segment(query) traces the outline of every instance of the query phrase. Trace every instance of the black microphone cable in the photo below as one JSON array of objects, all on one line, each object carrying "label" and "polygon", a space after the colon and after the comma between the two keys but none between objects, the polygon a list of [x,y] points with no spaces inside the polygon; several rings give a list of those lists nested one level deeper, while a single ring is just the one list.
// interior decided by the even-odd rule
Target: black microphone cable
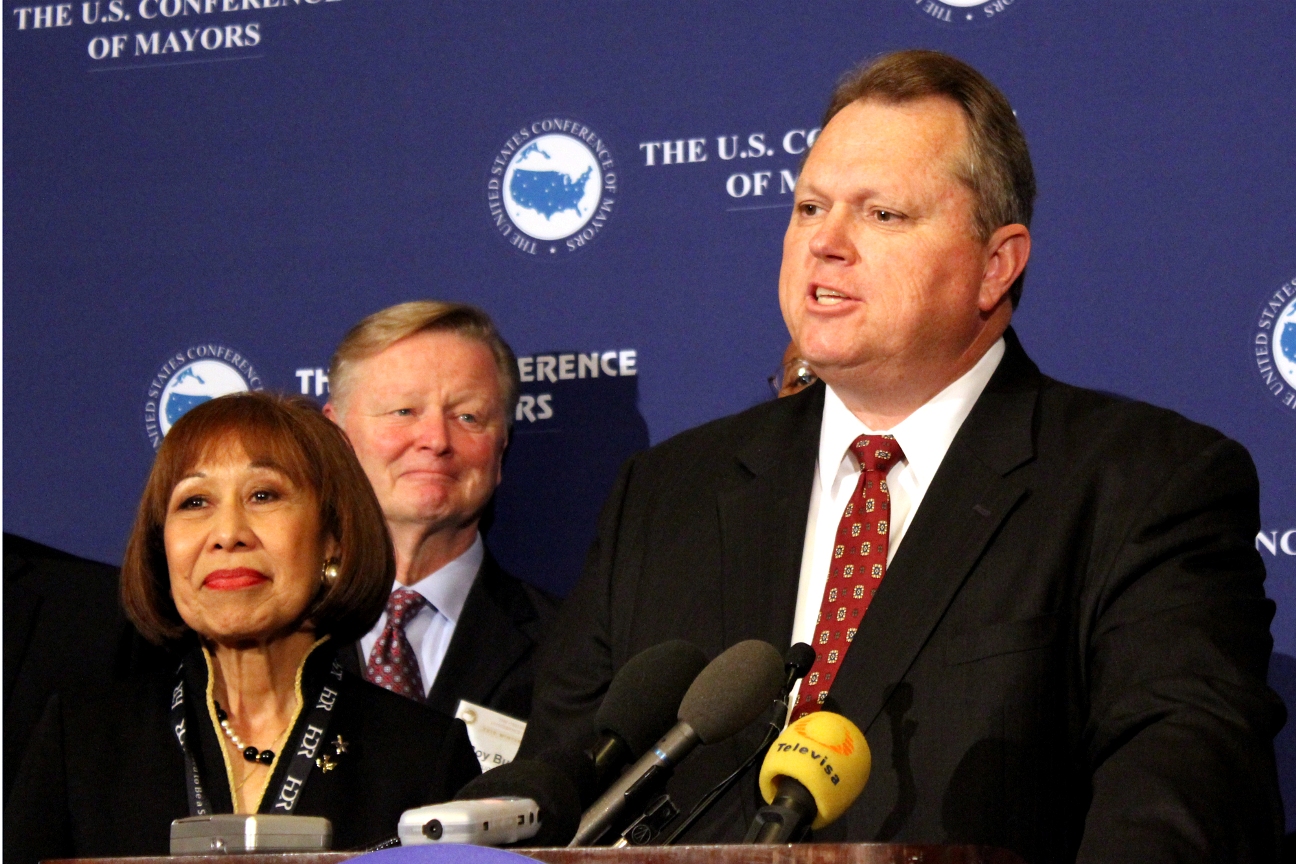
[{"label": "black microphone cable", "polygon": [[787,700],[794,684],[808,673],[816,658],[813,648],[805,643],[795,643],[784,653],[786,679],[781,698],[775,701],[772,717],[764,738],[761,743],[739,767],[698,801],[681,822],[659,845],[671,845],[690,828],[761,759],[771,745],[783,730],[788,712]]}]

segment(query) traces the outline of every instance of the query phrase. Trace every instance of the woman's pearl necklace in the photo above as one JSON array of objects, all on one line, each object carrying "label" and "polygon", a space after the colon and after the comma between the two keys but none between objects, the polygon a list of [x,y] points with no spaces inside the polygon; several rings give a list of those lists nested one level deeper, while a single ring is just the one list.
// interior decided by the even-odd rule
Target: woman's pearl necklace
[{"label": "woman's pearl necklace", "polygon": [[215,706],[219,724],[224,733],[242,754],[246,761],[266,765],[272,764],[275,758],[275,754],[271,749],[259,750],[256,747],[244,744],[230,726],[227,714],[216,701]]}]

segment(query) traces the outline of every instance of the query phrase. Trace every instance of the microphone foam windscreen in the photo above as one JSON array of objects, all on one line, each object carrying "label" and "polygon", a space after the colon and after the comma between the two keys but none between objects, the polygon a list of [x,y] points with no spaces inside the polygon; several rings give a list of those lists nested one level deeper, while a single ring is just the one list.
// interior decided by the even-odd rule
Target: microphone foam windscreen
[{"label": "microphone foam windscreen", "polygon": [[707,664],[706,655],[698,648],[685,640],[672,640],[645,649],[626,662],[614,677],[596,715],[596,729],[613,732],[623,740],[637,758],[674,726],[681,701],[690,686]]},{"label": "microphone foam windscreen", "polygon": [[782,658],[771,644],[758,640],[748,640],[732,646],[705,667],[687,691],[679,707],[678,719],[688,724],[698,735],[705,745],[727,739],[758,718],[781,695],[784,681],[784,666]]},{"label": "microphone foam windscreen", "polygon": [[776,793],[778,777],[786,776],[801,782],[814,797],[819,812],[811,827],[815,830],[833,822],[853,803],[863,789],[871,770],[871,754],[864,736],[852,722],[841,715],[825,711],[819,711],[804,716],[786,728],[768,750],[759,775],[760,790],[767,803],[772,802]]},{"label": "microphone foam windscreen", "polygon": [[535,836],[523,842],[528,846],[564,846],[575,836],[583,809],[577,783],[560,769],[543,761],[523,759],[511,762],[489,770],[468,783],[456,793],[455,800],[469,800],[504,797],[518,797],[534,799],[539,808],[541,827]]},{"label": "microphone foam windscreen", "polygon": [[784,655],[785,670],[794,671],[793,679],[799,679],[808,674],[816,658],[816,654],[811,646],[803,642],[799,642],[790,646]]}]

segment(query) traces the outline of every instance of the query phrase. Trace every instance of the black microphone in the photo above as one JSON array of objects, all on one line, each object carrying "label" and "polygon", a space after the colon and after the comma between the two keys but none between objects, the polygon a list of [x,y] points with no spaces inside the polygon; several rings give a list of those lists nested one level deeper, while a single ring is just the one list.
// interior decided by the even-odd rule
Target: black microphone
[{"label": "black microphone", "polygon": [[600,735],[590,753],[593,763],[595,792],[582,802],[586,806],[620,775],[627,765],[644,753],[675,724],[679,705],[690,686],[707,664],[707,657],[698,647],[684,640],[673,640],[653,646],[638,653],[619,669],[610,684],[596,715],[595,723]]},{"label": "black microphone", "polygon": [[583,815],[571,846],[593,845],[611,828],[628,804],[644,797],[669,775],[670,771],[699,744],[711,744],[728,738],[758,718],[779,695],[784,681],[783,661],[774,647],[756,639],[735,644],[706,666],[689,688],[677,711],[678,722],[619,778]]},{"label": "black microphone", "polygon": [[702,797],[663,841],[659,845],[671,845],[687,831],[730,789],[745,775],[779,735],[785,723],[788,712],[787,700],[794,684],[808,673],[816,658],[813,648],[805,643],[794,643],[783,654],[785,678],[781,696],[775,703],[774,713],[763,741],[739,767]]},{"label": "black microphone", "polygon": [[744,843],[763,844],[783,844],[803,841],[818,813],[818,807],[813,794],[799,781],[790,777],[781,777],[777,782],[776,794],[769,804],[758,812],[755,822],[744,839]]},{"label": "black microphone", "polygon": [[595,717],[600,736],[591,752],[574,747],[552,747],[528,759],[518,759],[492,769],[465,785],[454,797],[458,801],[505,797],[530,798],[538,804],[542,829],[527,843],[536,846],[565,846],[576,833],[582,811],[632,762],[673,726],[680,701],[707,661],[702,651],[687,641],[673,640],[645,649],[630,659],[615,675]]},{"label": "black microphone", "polygon": [[540,830],[525,842],[529,846],[564,846],[572,839],[579,825],[584,798],[594,796],[594,769],[587,754],[575,747],[547,749],[531,759],[519,759],[493,768],[466,784],[453,798],[457,801],[510,797],[533,799],[538,806]]},{"label": "black microphone", "polygon": [[816,658],[816,654],[813,648],[805,642],[799,642],[790,646],[783,656],[786,676],[783,693],[786,698],[796,681],[804,677],[810,671]]}]

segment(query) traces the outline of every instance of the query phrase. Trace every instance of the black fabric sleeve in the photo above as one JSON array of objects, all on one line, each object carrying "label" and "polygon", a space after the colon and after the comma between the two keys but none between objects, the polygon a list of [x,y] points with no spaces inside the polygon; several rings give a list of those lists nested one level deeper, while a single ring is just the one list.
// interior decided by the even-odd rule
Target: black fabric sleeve
[{"label": "black fabric sleeve", "polygon": [[67,794],[67,781],[63,740],[63,722],[61,700],[57,694],[48,700],[42,716],[33,733],[22,761],[4,813],[4,859],[7,864],[35,864],[42,859],[74,857],[75,853]]},{"label": "black fabric sleeve", "polygon": [[1087,606],[1093,616],[1080,627],[1082,674],[1089,705],[1083,741],[1092,776],[1092,797],[1078,859],[1083,862],[1277,861],[1283,821],[1271,740],[1284,721],[1285,709],[1264,681],[1272,643],[1268,628],[1275,607],[1263,592],[1264,568],[1254,545],[1258,524],[1258,481],[1248,453],[1235,442],[1219,439],[1182,459],[1161,489],[1147,489],[1146,506],[1128,520],[1125,538],[1101,564]]},{"label": "black fabric sleeve", "polygon": [[442,741],[441,753],[437,762],[444,767],[440,777],[439,787],[427,803],[438,803],[452,799],[455,793],[465,785],[482,773],[475,751],[468,736],[467,728],[462,720],[453,719]]}]

